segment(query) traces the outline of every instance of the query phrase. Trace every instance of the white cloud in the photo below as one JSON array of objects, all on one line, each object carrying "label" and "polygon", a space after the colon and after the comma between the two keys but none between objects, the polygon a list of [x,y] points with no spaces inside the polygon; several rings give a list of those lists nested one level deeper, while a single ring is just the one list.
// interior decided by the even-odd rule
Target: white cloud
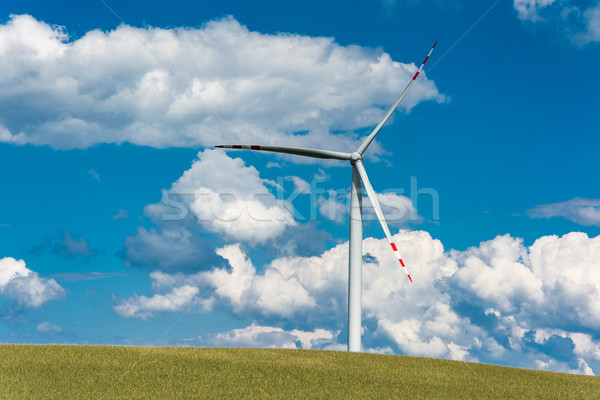
[{"label": "white cloud", "polygon": [[207,280],[215,287],[215,291],[219,298],[229,303],[234,311],[240,315],[249,310],[257,311],[265,317],[274,315],[282,317],[290,317],[299,310],[306,310],[315,307],[315,300],[309,294],[306,288],[294,277],[283,277],[279,271],[272,269],[266,269],[263,274],[257,274],[255,267],[237,245],[229,245],[217,252],[228,261],[231,266],[231,272],[224,269],[215,269],[207,274]]},{"label": "white cloud", "polygon": [[163,294],[156,294],[150,297],[137,295],[127,299],[119,301],[113,308],[115,312],[124,317],[147,319],[154,316],[156,312],[175,312],[184,311],[193,306],[199,306],[200,310],[205,312],[210,310],[212,306],[212,302],[198,297],[199,290],[196,286],[184,285],[183,286],[175,287],[170,292]]},{"label": "white cloud", "polygon": [[298,349],[296,348],[310,349],[317,345],[321,346],[332,342],[338,333],[322,329],[316,329],[313,331],[304,331],[295,329],[288,331],[278,327],[265,326],[254,324],[240,329],[235,329],[225,332],[207,335],[186,341],[185,344],[190,344],[206,346],[233,347],[262,347]]},{"label": "white cloud", "polygon": [[588,360],[600,360],[600,345],[599,341],[593,339],[592,335],[579,333],[572,333],[569,335],[573,342],[575,347],[575,352],[581,360],[587,359]]},{"label": "white cloud", "polygon": [[530,267],[523,264],[527,256],[527,249],[523,247],[522,240],[513,238],[508,235],[498,237],[491,241],[481,243],[479,247],[471,248],[463,252],[455,252],[454,257],[462,267],[453,276],[453,281],[463,288],[467,288],[480,299],[490,303],[499,308],[502,312],[511,313],[515,311],[514,307],[526,302],[534,303],[541,300],[544,296],[541,279],[532,272]]},{"label": "white cloud", "polygon": [[562,237],[552,236],[545,236],[536,240],[534,244],[528,248],[522,245],[522,240],[514,239],[508,236],[500,236],[492,241],[484,242],[477,248],[472,248],[455,256],[461,265],[460,270],[452,277],[452,281],[465,294],[472,295],[489,305],[496,308],[504,315],[510,314],[532,326],[540,328],[557,328],[581,330],[600,330],[600,237],[590,238],[585,233],[573,232]]},{"label": "white cloud", "polygon": [[[289,210],[274,203],[274,196],[269,193],[253,193],[231,192],[227,193],[214,191],[208,188],[202,188],[195,192],[196,200],[189,206],[201,223],[211,231],[221,233],[233,239],[255,242],[264,242],[281,234],[287,227],[296,225],[292,215]],[[260,197],[273,201],[273,205],[267,205]]]},{"label": "white cloud", "polygon": [[580,225],[589,226],[595,225],[600,227],[600,199],[587,199],[578,197],[567,201],[548,204],[540,205],[528,210],[529,216],[533,218],[541,218],[562,217],[570,220]]},{"label": "white cloud", "polygon": [[0,258],[0,295],[17,302],[19,305],[36,308],[51,300],[58,300],[66,296],[64,289],[53,279],[41,278],[38,273],[27,268],[24,260],[17,260],[10,257]]},{"label": "white cloud", "polygon": [[207,279],[215,288],[215,292],[219,297],[228,301],[234,312],[240,313],[249,306],[250,300],[248,296],[256,270],[247,256],[241,250],[239,246],[231,245],[219,250],[219,254],[227,259],[231,266],[231,270],[219,269],[211,272]]},{"label": "white cloud", "polygon": [[38,332],[47,333],[58,333],[62,331],[63,330],[59,327],[49,322],[44,322],[37,325],[36,329]]},{"label": "white cloud", "polygon": [[[351,149],[355,139],[354,134],[334,135],[331,130],[351,131],[375,124],[418,68],[413,63],[405,64],[393,61],[387,52],[355,46],[341,46],[329,38],[283,34],[271,35],[250,31],[232,18],[209,22],[200,28],[176,28],[172,29],[120,27],[110,32],[92,31],[75,40],[70,40],[63,29],[51,26],[27,15],[11,17],[0,29],[0,54],[2,73],[0,80],[0,140],[18,144],[50,145],[55,148],[85,148],[98,143],[131,143],[161,148],[175,146],[194,147],[234,142],[267,144],[282,143],[293,146]],[[425,100],[445,101],[433,82],[423,77],[402,105],[406,110]]]},{"label": "white cloud", "polygon": [[163,203],[147,206],[145,212],[158,223],[167,220],[181,220],[187,217],[188,207],[198,224],[208,231],[223,235],[229,239],[258,243],[263,243],[278,236],[287,228],[297,224],[292,213],[293,208],[282,201],[277,200],[267,187],[268,181],[260,178],[258,171],[253,166],[246,166],[241,158],[231,158],[219,150],[206,150],[198,154],[198,160],[177,180],[163,197]]},{"label": "white cloud", "polygon": [[518,13],[520,19],[525,20],[539,21],[543,19],[539,14],[542,9],[557,2],[557,0],[514,0],[514,6]]},{"label": "white cloud", "polygon": [[[206,311],[215,303],[226,305],[236,314],[241,316],[253,313],[266,317],[271,316],[290,317],[299,310],[305,311],[315,306],[315,301],[295,278],[284,279],[276,270],[270,270],[258,275],[255,267],[237,244],[226,246],[216,252],[229,262],[230,267],[218,268],[192,275],[172,274],[156,271],[151,274],[153,281],[153,289],[164,294],[157,294],[151,297],[135,296],[119,301],[114,308],[118,314],[128,317],[147,318],[152,317],[154,312],[167,311],[179,311],[184,307],[192,306],[199,302]],[[198,297],[201,288],[214,288],[214,295],[205,299]]]},{"label": "white cloud", "polygon": [[449,351],[448,346],[443,340],[436,336],[431,337],[430,332],[423,332],[423,326],[420,320],[414,319],[404,320],[398,323],[394,323],[386,319],[381,319],[379,323],[380,328],[393,338],[404,353],[410,355],[440,358],[448,355]]},{"label": "white cloud", "polygon": [[580,45],[585,45],[592,42],[600,41],[600,2],[596,1],[581,2],[573,0],[514,0],[514,7],[518,13],[519,19],[540,24],[545,24],[561,31],[574,42]]}]

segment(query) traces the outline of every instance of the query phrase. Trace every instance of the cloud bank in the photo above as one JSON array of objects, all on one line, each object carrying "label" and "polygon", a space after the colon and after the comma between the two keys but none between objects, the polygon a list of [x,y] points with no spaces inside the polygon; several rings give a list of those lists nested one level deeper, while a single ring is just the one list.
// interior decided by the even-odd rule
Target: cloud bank
[{"label": "cloud bank", "polygon": [[[527,248],[520,239],[504,235],[464,251],[445,251],[441,242],[425,232],[400,230],[394,238],[415,282],[412,286],[398,267],[385,239],[366,238],[364,242],[366,256],[363,277],[363,322],[365,346],[403,354],[489,362],[522,367],[591,374],[600,371],[600,342],[596,334],[600,326],[600,237],[590,238],[585,233],[571,233],[561,237],[544,235]],[[217,251],[231,266],[190,275],[155,272],[151,275],[155,296],[147,300],[148,304],[188,288],[198,288],[197,293],[212,293],[205,296],[180,296],[179,308],[202,303],[201,311],[217,308],[257,321],[253,326],[230,332],[210,335],[199,342],[213,345],[243,343],[256,346],[271,345],[291,346],[295,341],[293,331],[322,330],[324,340],[313,343],[312,348],[339,348],[345,343],[347,267],[347,243],[342,243],[316,257],[280,257],[258,270],[239,245],[229,245]],[[137,297],[123,299],[115,310],[123,316],[145,318],[161,309],[140,303]],[[133,307],[135,312],[123,313]]]},{"label": "cloud bank", "polygon": [[[384,51],[354,46],[341,46],[329,38],[285,34],[269,35],[251,31],[231,17],[209,22],[200,28],[137,28],[123,25],[110,32],[94,30],[75,40],[71,40],[64,28],[49,25],[25,14],[10,17],[0,30],[0,141],[18,144],[48,145],[59,149],[84,148],[100,143],[130,143],[160,148],[208,146],[224,142],[273,144],[285,142],[288,146],[331,147],[343,150],[351,148],[356,138],[351,131],[375,125],[417,69],[413,63],[404,64],[394,61]],[[445,101],[433,82],[423,76],[401,107],[408,109],[425,100]],[[344,131],[348,134],[333,134],[330,130]]]},{"label": "cloud bank", "polygon": [[[543,237],[526,247],[521,239],[504,235],[463,251],[445,250],[443,244],[423,231],[400,230],[393,236],[415,282],[409,285],[385,239],[364,238],[363,321],[365,350],[486,362],[567,372],[592,373],[600,371],[600,343],[596,334],[600,326],[600,237],[590,238],[582,233]],[[254,324],[226,332],[217,332],[185,342],[191,345],[262,346],[343,349],[346,333],[348,242],[306,256],[282,252],[266,265],[257,266],[249,256],[251,247],[273,242],[285,232],[310,226],[295,221],[291,212],[269,192],[277,184],[261,178],[257,170],[219,150],[204,150],[192,165],[163,195],[163,202],[146,206],[145,214],[158,226],[149,231],[144,228],[134,237],[137,242],[154,236],[154,241],[168,243],[160,232],[192,232],[199,237],[210,231],[226,242],[215,254],[226,262],[220,264],[206,263],[202,268],[178,269],[155,264],[156,270],[151,273],[153,295],[118,299],[113,310],[123,317],[149,319],[166,312],[226,312],[238,317],[254,320]],[[207,194],[235,193],[245,207],[254,207],[253,199],[261,203],[253,210],[257,212],[276,207],[285,218],[262,221],[250,217],[236,226],[229,226],[209,215],[204,207],[209,204],[217,215],[230,215],[236,199],[213,201]],[[411,205],[395,194],[387,201],[410,212]],[[299,342],[299,332],[309,333],[318,331],[318,341]],[[310,239],[314,234],[303,231],[297,237]],[[162,246],[148,242],[148,248],[159,251]],[[255,198],[248,197],[248,193],[261,194]],[[142,250],[139,254],[151,254],[150,250]],[[162,259],[154,254],[152,260]]]}]

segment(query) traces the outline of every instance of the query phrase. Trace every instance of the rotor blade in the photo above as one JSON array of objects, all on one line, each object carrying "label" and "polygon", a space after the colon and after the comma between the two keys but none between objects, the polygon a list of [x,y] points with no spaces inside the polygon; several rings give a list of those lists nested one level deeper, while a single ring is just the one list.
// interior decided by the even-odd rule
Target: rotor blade
[{"label": "rotor blade", "polygon": [[361,155],[365,152],[379,131],[385,124],[390,117],[401,101],[406,95],[422,70],[425,64],[432,53],[438,41],[436,41],[427,56],[418,70],[408,84],[397,100],[387,112],[384,117],[370,134],[361,144],[357,150]]},{"label": "rotor blade", "polygon": [[370,183],[365,169],[361,162],[357,162],[354,164],[360,176],[367,193],[369,199],[373,207],[381,225],[392,248],[402,267],[408,278],[412,284],[412,279],[406,268],[402,259],[399,254],[396,244],[393,242],[392,238],[375,193]]},{"label": "rotor blade", "polygon": [[282,153],[304,156],[316,158],[346,160],[351,160],[351,154],[333,151],[316,149],[312,149],[289,147],[274,146],[254,145],[217,145],[216,148],[233,149],[241,149],[263,151]]}]

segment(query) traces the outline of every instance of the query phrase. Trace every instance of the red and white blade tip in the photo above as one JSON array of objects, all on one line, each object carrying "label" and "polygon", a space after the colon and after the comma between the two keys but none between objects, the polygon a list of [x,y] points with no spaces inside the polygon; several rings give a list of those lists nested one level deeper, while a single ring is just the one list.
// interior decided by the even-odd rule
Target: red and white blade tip
[{"label": "red and white blade tip", "polygon": [[412,79],[413,81],[416,80],[416,79],[422,70],[429,58],[434,49],[437,44],[437,40],[432,47],[429,53],[426,57],[422,63],[420,67],[413,77]]},{"label": "red and white blade tip", "polygon": [[392,248],[392,249],[397,257],[403,269],[411,283],[413,282],[411,277],[406,268],[404,263],[402,259],[399,255],[399,253],[395,243],[391,241],[390,240],[390,244]]}]

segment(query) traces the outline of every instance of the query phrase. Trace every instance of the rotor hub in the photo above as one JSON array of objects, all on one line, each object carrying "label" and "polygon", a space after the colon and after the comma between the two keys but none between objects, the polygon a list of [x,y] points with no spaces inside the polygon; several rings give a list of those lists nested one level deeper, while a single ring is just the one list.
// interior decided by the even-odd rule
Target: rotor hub
[{"label": "rotor hub", "polygon": [[351,154],[352,162],[361,161],[363,160],[363,156],[357,151],[356,151]]}]

